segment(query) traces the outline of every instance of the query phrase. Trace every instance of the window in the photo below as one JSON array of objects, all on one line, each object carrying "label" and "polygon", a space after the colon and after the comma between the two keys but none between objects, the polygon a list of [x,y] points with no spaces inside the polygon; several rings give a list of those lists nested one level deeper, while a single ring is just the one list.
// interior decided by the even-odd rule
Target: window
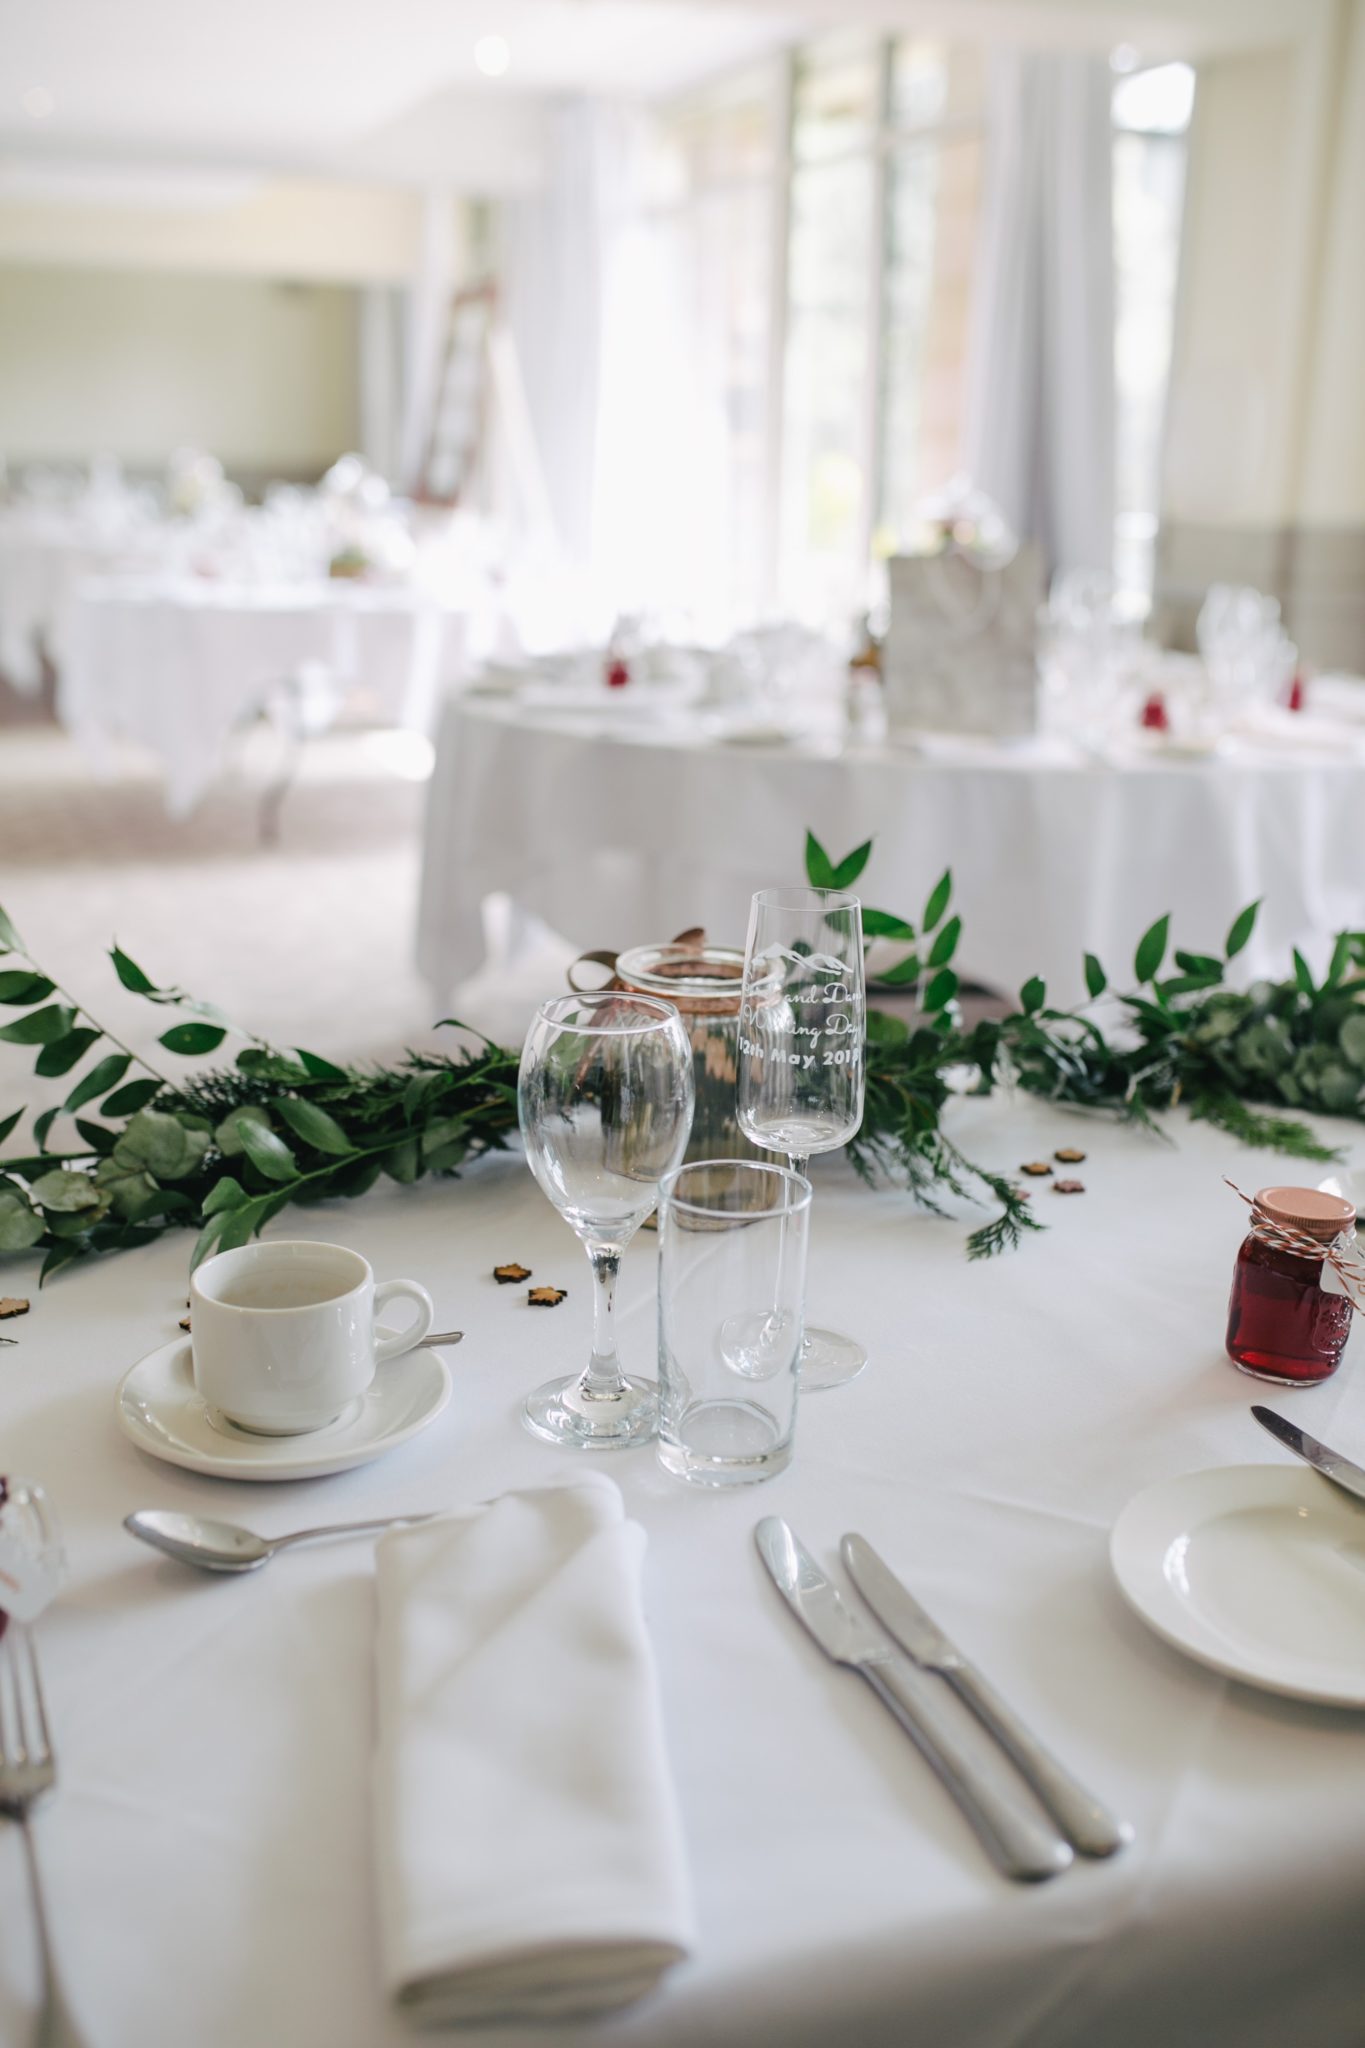
[{"label": "window", "polygon": [[1116,81],[1113,97],[1114,144],[1113,187],[1115,262],[1115,362],[1117,406],[1115,576],[1120,589],[1149,600],[1152,588],[1158,520],[1162,437],[1171,358],[1186,158],[1186,137],[1193,106],[1195,77],[1188,64],[1172,63],[1130,72]]}]

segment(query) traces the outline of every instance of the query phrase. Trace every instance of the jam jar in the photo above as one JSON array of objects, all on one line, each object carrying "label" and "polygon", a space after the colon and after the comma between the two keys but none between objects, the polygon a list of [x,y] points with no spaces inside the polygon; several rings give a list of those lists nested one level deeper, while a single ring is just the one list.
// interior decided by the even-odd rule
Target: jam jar
[{"label": "jam jar", "polygon": [[[1288,1385],[1313,1384],[1329,1377],[1339,1364],[1350,1330],[1353,1308],[1349,1297],[1322,1287],[1326,1249],[1339,1237],[1353,1238],[1356,1216],[1351,1202],[1318,1190],[1275,1186],[1259,1191],[1252,1205],[1251,1226],[1237,1256],[1230,1296],[1226,1350],[1238,1368],[1260,1379]],[[1306,1243],[1293,1251],[1276,1241],[1276,1231],[1294,1232]]]}]

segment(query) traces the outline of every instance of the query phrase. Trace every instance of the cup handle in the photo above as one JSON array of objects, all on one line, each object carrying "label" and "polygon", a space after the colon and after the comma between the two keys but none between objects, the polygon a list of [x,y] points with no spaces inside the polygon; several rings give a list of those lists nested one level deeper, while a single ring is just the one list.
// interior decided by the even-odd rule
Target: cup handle
[{"label": "cup handle", "polygon": [[414,1281],[405,1278],[376,1283],[373,1296],[375,1314],[389,1299],[406,1298],[415,1303],[419,1313],[411,1325],[399,1332],[387,1335],[375,1334],[375,1360],[381,1364],[400,1356],[419,1345],[432,1328],[435,1318],[434,1304],[426,1289]]}]

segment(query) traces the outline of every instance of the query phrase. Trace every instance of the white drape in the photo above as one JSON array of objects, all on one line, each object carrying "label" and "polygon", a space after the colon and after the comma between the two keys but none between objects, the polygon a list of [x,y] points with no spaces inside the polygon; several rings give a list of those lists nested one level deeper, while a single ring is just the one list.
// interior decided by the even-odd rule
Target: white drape
[{"label": "white drape", "polygon": [[1103,58],[1008,49],[994,54],[990,88],[988,161],[978,250],[979,277],[969,363],[966,444],[969,473],[999,504],[1018,533],[1041,544],[1049,571],[1112,567],[1114,499],[1113,231],[1112,227],[1110,74]]}]

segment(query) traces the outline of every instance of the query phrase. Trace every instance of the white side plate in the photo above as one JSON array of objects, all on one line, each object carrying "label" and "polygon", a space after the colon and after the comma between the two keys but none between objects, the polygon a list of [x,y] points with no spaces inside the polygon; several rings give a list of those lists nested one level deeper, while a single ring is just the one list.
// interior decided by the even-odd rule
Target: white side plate
[{"label": "white side plate", "polygon": [[1260,1464],[1195,1472],[1155,1486],[1128,1502],[1111,1532],[1110,1555],[1116,1578],[1128,1602],[1166,1641],[1219,1672],[1292,1697],[1365,1709],[1365,1508],[1310,1470]]},{"label": "white side plate", "polygon": [[298,1435],[275,1437],[252,1434],[211,1413],[194,1386],[190,1343],[182,1338],[146,1356],[125,1375],[114,1396],[118,1425],[138,1448],[166,1462],[198,1473],[242,1481],[281,1481],[329,1475],[368,1462],[409,1439],[433,1421],[447,1405],[452,1385],[449,1369],[440,1355],[420,1347],[380,1367],[368,1391],[327,1427]]}]

